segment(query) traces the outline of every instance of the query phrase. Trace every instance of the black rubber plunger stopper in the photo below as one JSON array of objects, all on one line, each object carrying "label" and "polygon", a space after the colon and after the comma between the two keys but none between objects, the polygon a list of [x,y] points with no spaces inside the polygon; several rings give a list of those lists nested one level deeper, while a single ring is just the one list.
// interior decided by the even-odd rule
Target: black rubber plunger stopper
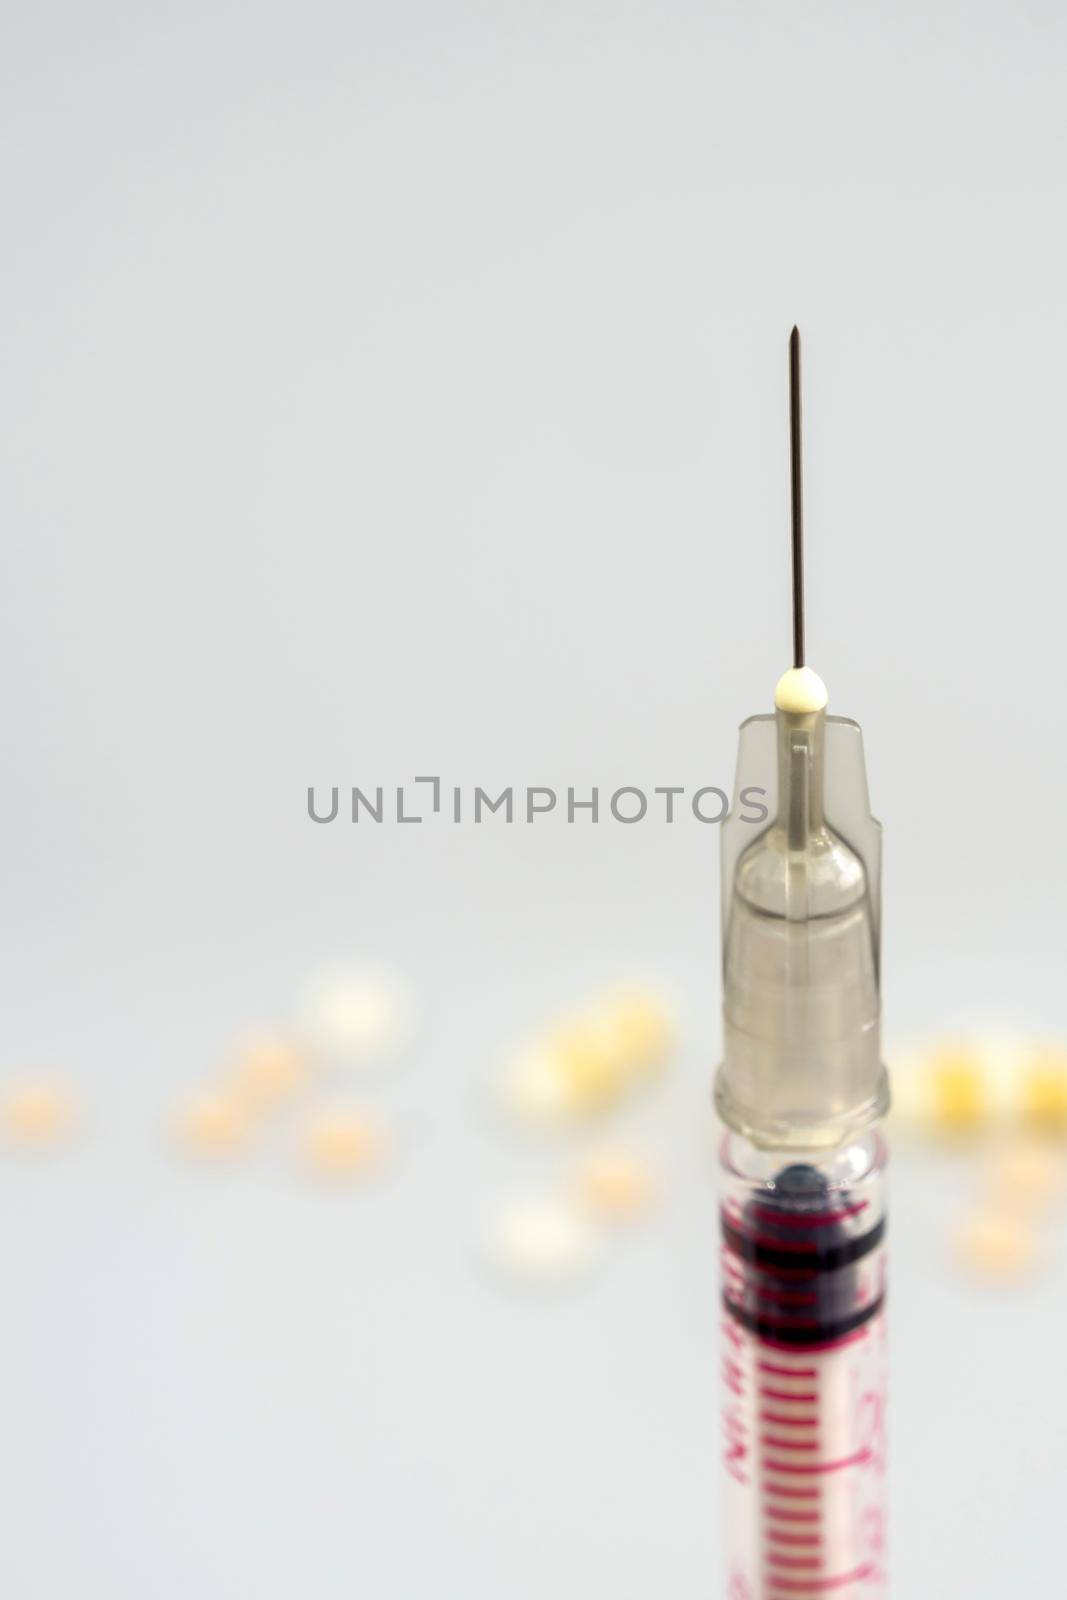
[{"label": "black rubber plunger stopper", "polygon": [[782,1169],[776,1176],[773,1182],[772,1197],[779,1197],[785,1202],[824,1201],[828,1195],[829,1187],[823,1174],[816,1168],[808,1164],[798,1163]]}]

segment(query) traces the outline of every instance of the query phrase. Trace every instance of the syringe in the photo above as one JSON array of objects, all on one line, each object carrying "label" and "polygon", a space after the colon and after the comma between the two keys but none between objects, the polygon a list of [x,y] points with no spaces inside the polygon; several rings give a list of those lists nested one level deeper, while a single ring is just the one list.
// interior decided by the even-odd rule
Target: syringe
[{"label": "syringe", "polygon": [[[724,1057],[716,1079],[715,1105],[728,1130],[722,1141],[723,1405],[727,1478],[727,1600],[874,1600],[885,1591],[884,1143],[877,1127],[888,1106],[886,1074],[880,1058],[880,826],[870,815],[860,729],[854,722],[826,715],[827,690],[804,661],[799,335],[794,328],[790,341],[793,539],[794,665],[777,683],[774,715],[751,717],[741,728],[734,804],[723,830]],[[755,839],[740,797],[753,786],[765,789],[771,821]]]}]

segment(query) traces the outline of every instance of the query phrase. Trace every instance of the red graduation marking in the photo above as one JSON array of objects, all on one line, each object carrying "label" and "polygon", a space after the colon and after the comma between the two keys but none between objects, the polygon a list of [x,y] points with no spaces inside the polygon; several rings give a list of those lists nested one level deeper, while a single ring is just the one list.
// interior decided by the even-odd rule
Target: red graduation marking
[{"label": "red graduation marking", "polygon": [[863,1211],[868,1205],[868,1201],[863,1201],[836,1211],[826,1211],[818,1213],[783,1213],[770,1208],[756,1206],[752,1207],[752,1215],[780,1226],[787,1226],[803,1228],[828,1225],[842,1221]]},{"label": "red graduation marking", "polygon": [[869,1459],[869,1452],[861,1451],[851,1456],[831,1462],[809,1463],[764,1461],[765,1470],[791,1474],[814,1474],[828,1473],[864,1463]]},{"label": "red graduation marking", "polygon": [[[874,1575],[876,1569],[870,1565],[865,1565],[849,1573],[831,1576],[791,1580],[776,1576],[773,1577],[774,1589],[781,1595],[818,1594],[850,1584],[862,1582]],[[768,1600],[777,1600],[773,1591]]]},{"label": "red graduation marking", "polygon": [[814,1379],[817,1375],[817,1369],[813,1367],[800,1368],[761,1360],[756,1363],[758,1371],[797,1378],[805,1378]]}]

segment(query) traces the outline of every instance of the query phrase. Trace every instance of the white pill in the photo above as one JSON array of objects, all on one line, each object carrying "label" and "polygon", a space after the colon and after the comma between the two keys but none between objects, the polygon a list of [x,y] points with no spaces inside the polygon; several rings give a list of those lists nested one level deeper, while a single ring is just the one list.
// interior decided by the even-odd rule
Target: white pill
[{"label": "white pill", "polygon": [[304,1028],[326,1054],[355,1062],[386,1059],[396,1054],[408,1041],[412,1028],[412,1009],[407,987],[397,975],[383,969],[352,968],[329,971],[311,980],[305,988],[301,1013]]},{"label": "white pill", "polygon": [[599,1251],[601,1236],[576,1206],[562,1199],[542,1198],[515,1202],[505,1207],[497,1219],[490,1238],[491,1253],[495,1262],[513,1275],[535,1280],[554,1281],[574,1279],[592,1265]]}]

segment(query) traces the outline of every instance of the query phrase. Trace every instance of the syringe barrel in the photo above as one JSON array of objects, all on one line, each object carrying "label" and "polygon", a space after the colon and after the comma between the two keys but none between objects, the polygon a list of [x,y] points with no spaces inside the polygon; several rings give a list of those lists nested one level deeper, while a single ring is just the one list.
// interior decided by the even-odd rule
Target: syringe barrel
[{"label": "syringe barrel", "polygon": [[885,1594],[885,1144],[877,1130],[816,1159],[762,1150],[732,1132],[723,1138],[721,1215],[723,1402],[726,1478],[727,1600],[794,1600],[827,1592],[842,1600],[882,1600]]}]

